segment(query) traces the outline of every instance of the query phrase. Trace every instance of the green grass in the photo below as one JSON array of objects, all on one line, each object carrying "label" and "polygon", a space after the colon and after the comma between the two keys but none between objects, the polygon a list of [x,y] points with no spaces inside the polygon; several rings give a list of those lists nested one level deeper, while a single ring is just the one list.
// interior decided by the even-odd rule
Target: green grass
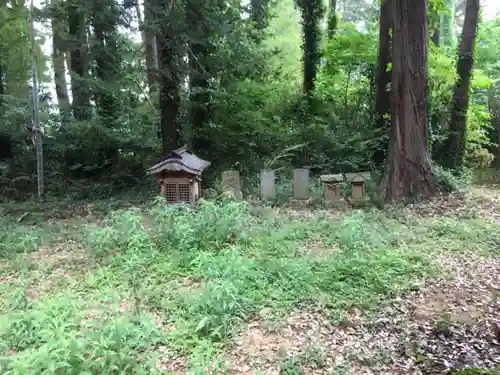
[{"label": "green grass", "polygon": [[3,218],[0,218],[0,259],[15,254],[36,249],[40,244],[42,235],[39,228],[33,228],[28,226],[18,225],[16,221]]},{"label": "green grass", "polygon": [[[0,369],[2,374],[156,374],[155,357],[160,345],[188,358],[191,373],[206,373],[205,367],[223,369],[222,353],[246,323],[257,317],[262,309],[269,308],[275,320],[292,310],[314,306],[324,309],[335,323],[353,306],[369,311],[380,302],[412,288],[416,283],[441,271],[434,261],[436,253],[469,251],[492,252],[497,244],[500,225],[479,219],[440,219],[422,221],[410,217],[394,219],[378,211],[355,211],[340,217],[319,210],[309,215],[295,216],[263,207],[255,208],[243,202],[223,201],[213,202],[203,201],[198,208],[166,206],[160,202],[146,213],[138,209],[115,211],[99,224],[85,223],[71,236],[83,246],[89,257],[86,263],[51,287],[41,288],[37,299],[31,296],[33,286],[55,277],[55,267],[38,264],[29,258],[29,252],[49,237],[50,241],[69,235],[54,223],[31,227],[4,220],[0,224],[1,255],[5,264],[0,273],[5,279],[0,285]],[[297,364],[288,363],[283,365],[292,374]]]},{"label": "green grass", "polygon": [[475,170],[473,174],[474,182],[478,184],[484,184],[493,185],[497,184],[497,188],[500,183],[500,170],[497,168],[492,167],[490,168],[483,169],[477,170]]}]

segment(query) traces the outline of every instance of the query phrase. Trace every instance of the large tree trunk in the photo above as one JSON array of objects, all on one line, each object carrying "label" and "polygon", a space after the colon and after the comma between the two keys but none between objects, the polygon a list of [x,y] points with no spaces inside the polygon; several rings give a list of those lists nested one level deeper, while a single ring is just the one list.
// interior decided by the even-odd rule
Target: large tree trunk
[{"label": "large tree trunk", "polygon": [[186,22],[190,35],[191,42],[188,57],[189,55],[189,117],[192,128],[192,147],[200,156],[204,157],[208,156],[211,143],[210,140],[207,126],[211,115],[211,100],[209,80],[210,76],[210,68],[208,63],[208,59],[213,49],[210,44],[212,29],[206,26],[208,20],[206,19],[208,10],[205,6],[201,9],[198,1],[194,0],[187,0],[186,5]]},{"label": "large tree trunk", "polygon": [[72,0],[68,6],[69,35],[71,39],[70,58],[71,88],[73,100],[72,106],[74,117],[78,120],[87,120],[91,118],[90,97],[90,90],[87,79],[88,77],[88,51],[86,26],[84,9],[74,0]]},{"label": "large tree trunk", "polygon": [[382,167],[386,157],[388,145],[387,136],[389,135],[390,123],[391,97],[389,90],[389,85],[391,81],[391,72],[388,68],[391,61],[390,47],[391,43],[390,30],[392,26],[392,0],[384,0],[381,5],[380,10],[379,43],[378,68],[376,84],[377,84],[375,103],[375,122],[377,129],[381,130],[382,134],[385,136],[379,146],[379,149],[375,151],[372,160],[376,167]]},{"label": "large tree trunk", "polygon": [[[173,27],[172,23],[167,21],[162,23],[162,27],[156,37],[159,61],[160,87],[160,99],[161,117],[160,132],[162,143],[162,149],[164,156],[167,156],[172,150],[182,146],[183,135],[182,128],[178,118],[181,100],[180,95],[181,76],[180,65],[181,64],[180,43]],[[161,14],[170,14],[175,1],[162,1],[160,11]]]},{"label": "large tree trunk", "polygon": [[139,24],[142,31],[142,38],[145,50],[145,55],[148,86],[150,94],[158,91],[159,82],[158,71],[158,57],[157,44],[155,35],[157,31],[156,30],[153,5],[151,0],[144,0],[144,20],[141,19],[140,8],[137,4],[137,12]]},{"label": "large tree trunk", "polygon": [[479,16],[479,0],[467,0],[464,24],[460,46],[459,54],[459,58],[457,62],[457,80],[453,94],[453,105],[451,113],[450,128],[450,133],[444,147],[445,156],[443,160],[443,165],[448,168],[458,170],[463,167],[466,147],[467,118],[467,114],[469,103],[469,90],[474,60],[473,56]]},{"label": "large tree trunk", "polygon": [[323,14],[323,6],[321,0],[298,0],[302,16],[303,40],[303,55],[304,72],[303,87],[304,91],[308,96],[314,91],[318,65],[320,60],[319,44],[320,38],[320,29],[319,24]]},{"label": "large tree trunk", "polygon": [[65,20],[60,2],[56,0],[52,0],[52,11],[51,20],[53,44],[52,59],[54,70],[54,80],[59,110],[61,117],[61,122],[63,126],[67,124],[71,117],[71,110],[66,79],[65,58],[65,52],[67,48],[63,39],[63,35],[67,34],[68,29]]},{"label": "large tree trunk", "polygon": [[93,3],[91,22],[93,29],[92,52],[95,62],[95,71],[100,83],[95,90],[95,97],[97,105],[97,112],[103,124],[111,128],[117,125],[119,114],[119,104],[116,92],[116,83],[119,82],[120,54],[118,50],[117,31],[117,26],[119,18],[119,11],[113,1],[107,0],[106,1],[100,0]]},{"label": "large tree trunk", "polygon": [[428,110],[428,0],[408,0],[406,1],[393,1],[392,77],[392,130],[390,138],[384,183],[384,191],[386,200],[394,202],[409,199],[418,201],[433,196],[436,192],[436,185],[431,168],[431,162],[428,150],[428,132],[427,128]]}]

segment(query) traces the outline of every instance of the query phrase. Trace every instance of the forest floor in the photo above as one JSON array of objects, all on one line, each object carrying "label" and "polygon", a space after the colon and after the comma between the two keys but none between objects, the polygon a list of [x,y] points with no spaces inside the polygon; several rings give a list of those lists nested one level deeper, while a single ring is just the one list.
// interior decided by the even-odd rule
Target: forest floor
[{"label": "forest floor", "polygon": [[255,207],[242,202],[204,203],[195,211],[185,208],[145,207],[116,210],[105,216],[110,207],[96,203],[44,209],[43,214],[26,213],[26,206],[4,206],[0,227],[0,373],[5,374],[310,374],[437,374],[468,367],[492,368],[500,362],[500,333],[495,328],[500,316],[500,185],[490,184],[476,186],[464,196],[442,197],[425,204],[383,210],[354,210],[339,212],[325,210],[295,211],[284,208]]}]

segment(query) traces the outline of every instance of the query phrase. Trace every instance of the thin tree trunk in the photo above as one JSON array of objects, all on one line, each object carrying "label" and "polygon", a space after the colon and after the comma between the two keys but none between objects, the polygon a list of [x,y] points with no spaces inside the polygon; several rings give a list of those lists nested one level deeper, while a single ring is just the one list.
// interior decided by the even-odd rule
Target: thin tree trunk
[{"label": "thin tree trunk", "polygon": [[338,26],[338,17],[336,7],[337,9],[337,0],[329,0],[328,12],[327,27],[327,35],[328,39],[332,39],[335,34]]},{"label": "thin tree trunk", "polygon": [[[209,80],[210,76],[208,63],[208,59],[213,49],[210,42],[212,29],[206,26],[207,22],[206,13],[210,10],[206,7],[200,9],[199,1],[191,0],[187,0],[186,5],[185,14],[187,26],[190,31],[191,39],[189,54],[189,117],[192,128],[192,147],[200,156],[204,157],[208,156],[211,144],[207,126],[211,116],[211,98],[209,88]],[[263,6],[260,2],[252,2],[252,6]]]},{"label": "thin tree trunk", "polygon": [[320,37],[320,32],[319,23],[321,20],[323,13],[323,6],[321,0],[301,0],[300,4],[302,16],[303,40],[303,52],[304,70],[303,89],[305,94],[309,96],[314,91],[318,66],[320,59],[319,45]]},{"label": "thin tree trunk", "polygon": [[144,42],[144,37],[143,22],[142,13],[139,2],[136,2],[135,5],[137,19],[140,31],[141,31],[141,36]]},{"label": "thin tree trunk", "polygon": [[[10,159],[12,165],[13,158],[12,149],[12,141],[10,137],[4,134],[0,134],[0,160]],[[6,92],[5,89],[5,76],[4,67],[2,59],[2,51],[0,48],[0,123],[3,123],[5,115],[4,106],[4,96]],[[11,164],[9,167],[9,172],[11,169]]]},{"label": "thin tree trunk", "polygon": [[144,20],[140,21],[140,9],[137,5],[137,9],[140,27],[142,31],[142,38],[145,50],[145,54],[147,73],[148,86],[150,94],[157,92],[159,87],[158,64],[158,53],[156,37],[155,35],[157,32],[155,24],[154,11],[151,0],[144,0]]},{"label": "thin tree trunk", "polygon": [[[183,135],[182,131],[182,127],[178,119],[181,101],[180,95],[181,83],[181,74],[180,70],[181,58],[179,51],[179,41],[171,22],[164,22],[159,33],[156,37],[159,59],[160,85],[160,99],[161,117],[160,132],[162,143],[162,149],[164,156],[167,156],[172,150],[182,146]],[[162,7],[161,12],[164,14],[169,14],[174,4],[174,0],[170,3],[162,2]]]},{"label": "thin tree trunk", "polygon": [[[69,52],[65,52],[64,54],[67,72],[71,71],[70,70],[71,64],[71,57]],[[71,79],[70,80],[71,82]]]},{"label": "thin tree trunk", "polygon": [[388,138],[390,127],[391,97],[389,90],[389,85],[391,81],[391,71],[388,70],[391,59],[390,47],[391,43],[390,30],[392,26],[392,0],[384,0],[381,5],[380,10],[379,45],[377,83],[375,103],[375,123],[378,130],[380,130],[384,137],[381,141],[379,148],[373,155],[372,160],[376,167],[382,167],[386,157],[388,145]]},{"label": "thin tree trunk", "polygon": [[439,26],[434,29],[432,34],[431,39],[435,45],[439,47],[440,45],[440,30]]},{"label": "thin tree trunk", "polygon": [[90,89],[87,81],[88,75],[88,56],[87,33],[84,13],[75,2],[74,0],[68,7],[69,34],[72,39],[72,45],[70,51],[70,65],[69,69],[71,74],[71,85],[73,100],[72,104],[74,117],[78,120],[88,120],[91,118],[90,103]]},{"label": "thin tree trunk", "polygon": [[53,44],[52,59],[54,70],[54,79],[56,92],[61,119],[61,122],[63,126],[67,124],[71,117],[71,110],[66,79],[65,58],[65,53],[66,47],[62,36],[67,34],[67,28],[63,18],[59,9],[60,5],[58,1],[54,0],[52,2],[52,13],[51,20]]},{"label": "thin tree trunk", "polygon": [[406,1],[393,1],[392,76],[392,131],[389,144],[384,183],[384,191],[386,200],[394,202],[409,199],[418,201],[433,196],[436,192],[436,182],[431,170],[431,162],[428,150],[428,134],[427,130],[428,110],[428,13],[428,0],[408,0]]},{"label": "thin tree trunk", "polygon": [[31,68],[32,88],[33,114],[33,129],[36,150],[37,170],[37,189],[38,197],[41,201],[44,191],[44,169],[43,146],[42,133],[40,121],[39,99],[38,90],[37,64],[34,21],[34,2],[31,0],[29,18],[30,48],[31,59],[32,64]]},{"label": "thin tree trunk", "polygon": [[109,0],[105,1],[100,1],[95,3],[92,9],[90,18],[93,30],[92,53],[95,63],[95,71],[96,75],[99,80],[99,86],[94,90],[97,104],[97,112],[101,120],[107,127],[111,128],[119,125],[117,122],[119,118],[119,102],[115,87],[116,83],[120,81],[119,72],[121,63],[118,48],[117,31],[119,16],[119,12],[114,1]]},{"label": "thin tree trunk", "polygon": [[451,113],[450,128],[450,133],[444,147],[445,157],[443,160],[443,165],[448,168],[458,170],[464,166],[464,160],[466,148],[467,118],[467,114],[469,103],[469,90],[474,60],[474,48],[477,31],[480,5],[478,0],[467,0],[464,24],[459,52],[459,58],[457,62],[457,80],[453,94],[453,105]]}]

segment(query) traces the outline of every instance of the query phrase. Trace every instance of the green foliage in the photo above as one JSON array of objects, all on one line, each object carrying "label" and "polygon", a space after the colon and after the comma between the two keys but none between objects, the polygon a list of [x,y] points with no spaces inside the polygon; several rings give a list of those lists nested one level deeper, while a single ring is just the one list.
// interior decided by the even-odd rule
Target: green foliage
[{"label": "green foliage", "polygon": [[481,169],[488,168],[492,163],[494,159],[494,155],[490,153],[487,149],[478,147],[474,148],[469,147],[469,151],[466,157],[466,163],[469,168],[477,169]]},{"label": "green foliage", "polygon": [[[431,43],[429,59],[429,82],[431,98],[431,114],[430,135],[431,145],[433,149],[434,158],[439,162],[442,149],[442,145],[448,136],[449,131],[448,127],[452,95],[456,79],[456,66],[455,51],[445,48],[440,48]],[[491,125],[491,111],[487,108],[488,98],[488,93],[494,83],[494,75],[489,74],[479,62],[481,58],[481,51],[479,47],[475,53],[479,55],[473,73],[470,91],[471,99],[468,111],[467,122],[467,151],[466,158],[468,166],[474,168],[487,167],[493,158],[488,152],[491,142],[489,134]],[[478,45],[483,42],[479,38]]]},{"label": "green foliage", "polygon": [[[3,7],[0,11],[0,22],[2,26],[0,29],[0,66],[4,75],[5,93],[15,97],[26,96],[28,92],[28,81],[30,76],[31,60],[27,18],[28,20],[28,8],[21,2],[13,1],[9,6]],[[37,54],[39,66],[39,70],[42,74],[42,78],[47,79],[46,68],[46,59],[42,52],[38,49]],[[38,37],[37,44],[39,47],[45,40]]]},{"label": "green foliage", "polygon": [[294,5],[294,0],[283,0],[276,3],[274,10],[275,16],[270,22],[268,33],[271,34],[265,39],[265,44],[268,49],[275,52],[274,58],[270,59],[268,63],[276,76],[279,82],[288,82],[283,89],[293,90],[289,94],[293,93],[300,89],[302,72],[301,60],[296,58],[302,54],[301,46],[298,42],[301,37],[300,12]]},{"label": "green foliage", "polygon": [[[183,140],[213,163],[203,184],[211,185],[220,170],[234,168],[249,176],[254,175],[272,159],[295,145],[306,145],[277,160],[275,169],[308,166],[314,172],[346,172],[371,169],[371,157],[387,134],[381,132],[373,122],[378,36],[377,6],[354,1],[339,9],[339,20],[335,35],[328,39],[322,27],[324,4],[320,2],[311,7],[295,1],[241,3],[237,0],[231,7],[198,5],[195,0],[188,3],[197,13],[193,24],[181,3],[170,12],[158,11],[150,31],[159,32],[159,25],[170,25],[172,36],[167,44],[184,57],[173,64],[186,84],[176,89],[180,96],[180,107],[173,124],[182,130]],[[68,87],[77,82],[89,92],[90,118],[85,120],[65,119],[57,111],[57,97],[46,98],[47,88],[42,91],[42,121],[47,135],[44,140],[47,193],[57,196],[69,194],[75,197],[105,196],[138,185],[145,189],[154,181],[145,181],[144,169],[161,159],[159,92],[148,93],[143,42],[134,34],[135,10],[130,3],[92,2],[78,3],[81,11],[87,15],[88,43],[87,76],[78,81],[72,73]],[[15,159],[9,162],[10,171],[0,177],[3,196],[18,198],[28,196],[35,192],[35,153],[25,126],[31,119],[30,101],[28,96],[29,58],[27,38],[27,7],[14,2],[8,2],[9,6],[0,12],[0,73],[3,77],[0,94],[1,118],[0,133],[12,137]],[[500,116],[498,49],[500,32],[498,21],[487,21],[480,24],[468,119],[467,165],[472,168],[487,166],[492,160],[497,140],[494,129]],[[456,52],[454,47],[439,47],[431,43],[429,58],[430,116],[429,132],[433,157],[439,163],[443,141],[448,137],[452,93],[456,78]],[[436,0],[429,3],[432,28],[446,18],[446,38],[452,39],[453,1]],[[306,54],[308,79],[312,77],[311,66],[317,68],[314,90],[306,101],[302,95],[304,55],[301,46],[306,41],[310,51]],[[53,76],[48,70],[44,38],[38,37],[40,79],[45,87],[52,86]],[[52,7],[47,1],[37,12],[38,19],[49,24]],[[67,23],[69,7],[58,6],[55,15],[64,27]],[[68,35],[62,35],[68,55],[77,43]],[[254,12],[246,15],[249,6]]]},{"label": "green foliage", "polygon": [[336,171],[348,172],[368,168],[369,158],[378,146],[381,137],[385,136],[372,122],[372,115],[373,111],[375,62],[377,54],[376,45],[376,37],[374,33],[359,32],[353,25],[341,25],[337,31],[335,38],[327,42],[323,56],[326,61],[326,65],[319,75],[317,86],[316,97],[318,102],[323,103],[322,107],[318,108],[315,120],[321,123],[322,127],[308,136],[316,135],[314,148],[324,152],[320,167],[327,168],[329,164],[336,166]]},{"label": "green foliage", "polygon": [[128,316],[114,312],[109,313],[103,312],[96,313],[90,307],[89,303],[74,299],[73,295],[60,294],[42,302],[29,302],[24,306],[13,310],[6,325],[0,334],[3,356],[9,351],[9,356],[2,359],[1,367],[3,373],[11,375],[56,373],[63,374],[112,374],[122,370],[132,374],[141,374],[150,373],[150,363],[141,355],[144,351],[161,342],[161,334],[149,316]]},{"label": "green foliage", "polygon": [[[396,220],[380,212],[353,212],[341,217],[318,211],[314,215],[292,216],[263,207],[251,208],[246,202],[222,201],[200,203],[199,207],[168,206],[160,201],[150,210],[129,209],[114,212],[98,225],[89,225],[80,237],[89,253],[88,266],[64,274],[64,283],[36,290],[37,280],[55,278],[55,264],[45,271],[39,263],[23,268],[21,279],[8,277],[19,271],[14,261],[2,270],[0,332],[0,367],[5,374],[45,373],[76,374],[112,373],[143,374],[162,373],[157,361],[167,348],[172,358],[187,356],[189,373],[202,373],[207,368],[224,371],[225,365],[221,355],[228,340],[238,333],[245,323],[267,310],[271,319],[303,306],[317,306],[333,317],[341,316],[354,307],[371,309],[382,299],[399,294],[441,269],[433,261],[436,253],[469,249],[477,253],[492,251],[496,246],[498,224],[479,220],[450,218],[426,221],[406,216]],[[282,358],[281,369],[288,373],[300,372],[304,364],[324,365],[324,356],[320,348],[311,347],[298,357]],[[2,231],[14,231],[15,227],[2,223]]]},{"label": "green foliage", "polygon": [[471,175],[469,170],[459,171],[462,172],[458,174],[451,171],[443,168],[439,166],[434,166],[434,174],[437,180],[439,186],[442,191],[452,193],[450,192],[463,191],[470,185],[471,181]]},{"label": "green foliage", "polygon": [[29,227],[19,226],[14,223],[4,219],[0,219],[0,258],[8,258],[16,254],[28,252],[36,248],[40,245],[40,234],[35,230],[33,230]]},{"label": "green foliage", "polygon": [[[384,224],[376,225],[377,217],[372,215],[354,214],[339,221],[329,217],[309,218],[298,223],[284,218],[253,215],[247,204],[233,201],[216,203],[202,201],[197,209],[167,206],[160,201],[151,213],[150,228],[143,225],[143,218],[138,211],[125,211],[112,216],[102,229],[93,229],[86,235],[88,248],[92,253],[107,254],[111,268],[118,266],[126,276],[137,271],[141,280],[152,278],[162,280],[158,285],[149,287],[146,298],[158,308],[166,310],[179,328],[172,335],[173,344],[183,350],[201,340],[219,341],[231,336],[238,325],[256,312],[263,303],[282,309],[307,300],[318,294],[324,295],[330,305],[337,308],[369,303],[378,295],[389,294],[407,284],[411,279],[410,274],[421,274],[428,265],[425,256],[406,250],[402,252],[387,249],[392,237],[387,235],[395,228],[385,228]],[[320,236],[326,245],[336,243],[343,250],[321,262],[303,255],[300,248],[313,233]],[[178,287],[176,278],[187,274],[192,281],[187,289]],[[401,236],[397,229],[393,236]],[[165,283],[169,286],[165,295]]]},{"label": "green foliage", "polygon": [[449,374],[456,375],[496,375],[500,372],[499,371],[498,369],[480,369],[477,368],[473,369],[469,369],[463,370],[453,371]]}]

